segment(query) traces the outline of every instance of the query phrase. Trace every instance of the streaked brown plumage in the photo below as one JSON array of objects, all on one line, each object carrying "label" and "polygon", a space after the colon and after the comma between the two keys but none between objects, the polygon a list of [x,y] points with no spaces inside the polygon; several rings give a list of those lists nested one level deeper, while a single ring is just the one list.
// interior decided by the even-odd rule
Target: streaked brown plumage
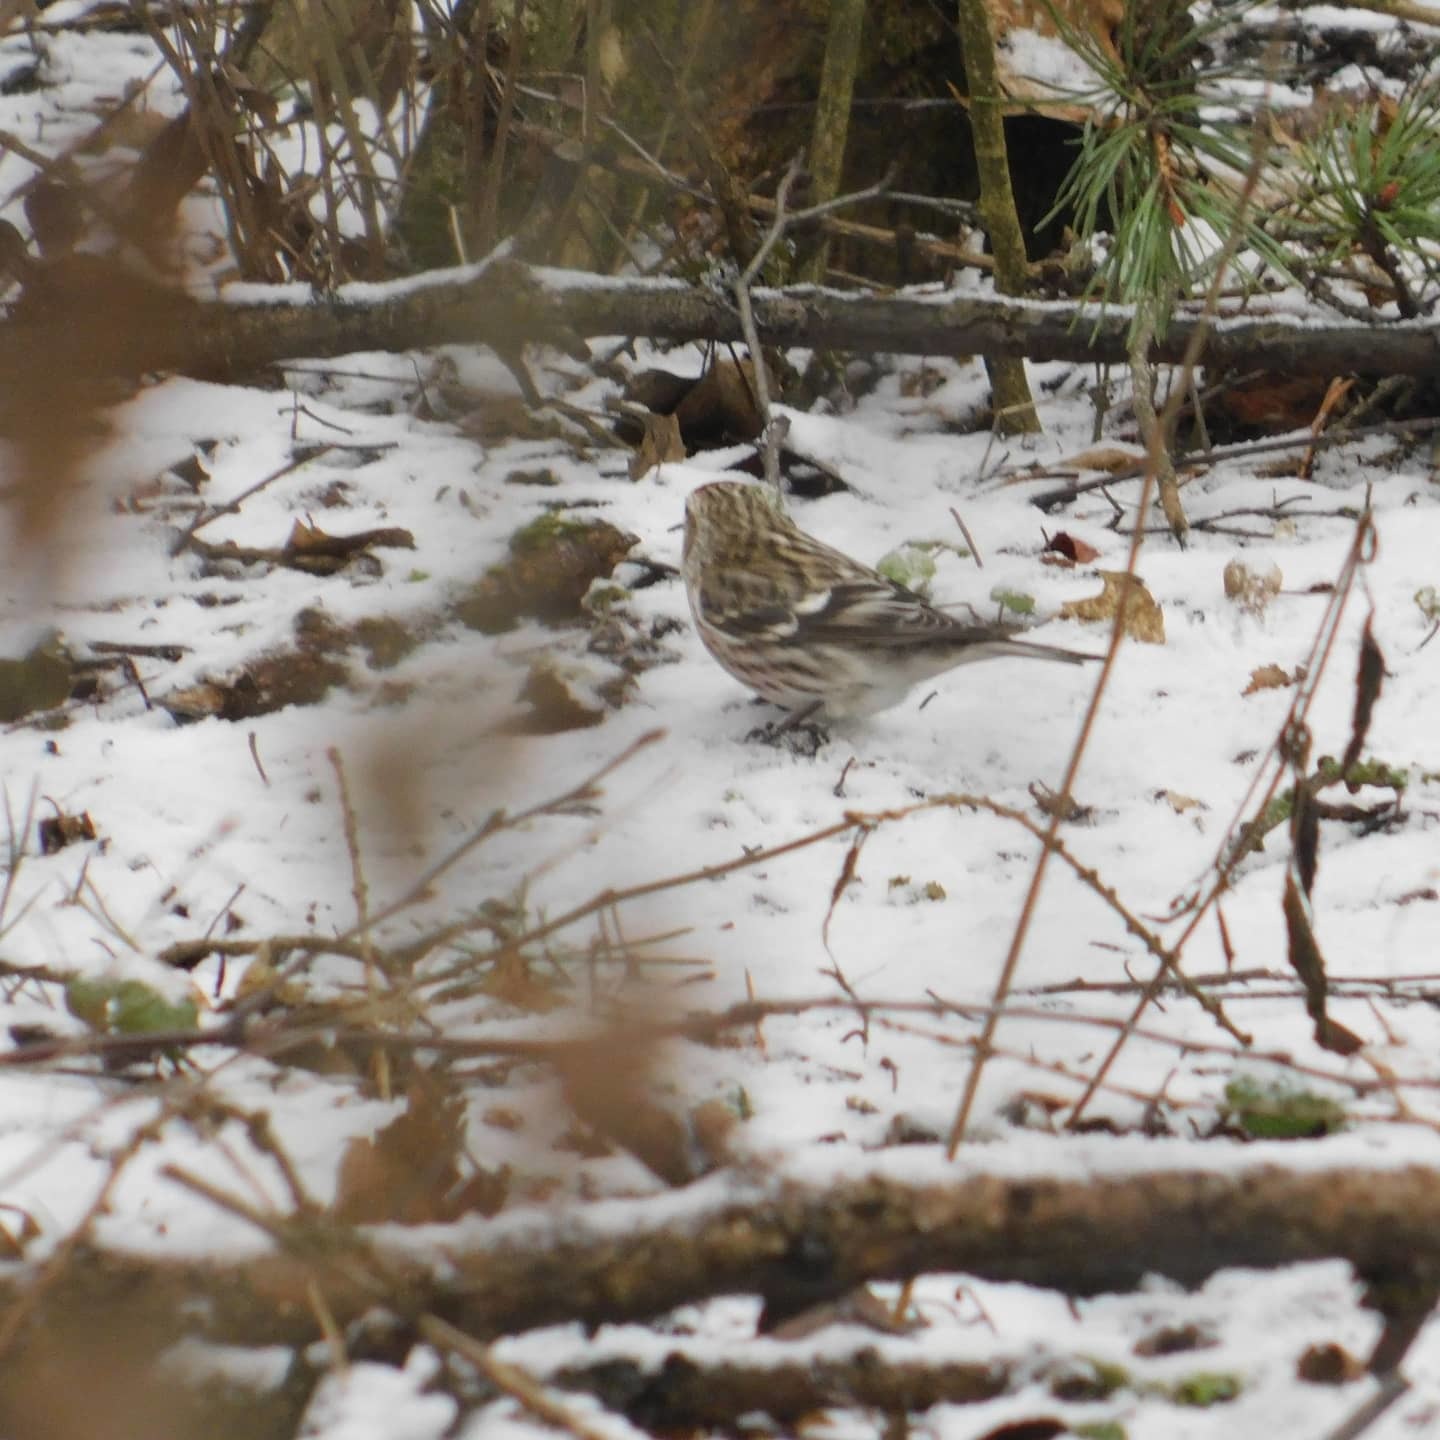
[{"label": "streaked brown plumage", "polygon": [[688,498],[682,569],[692,614],[702,642],[722,667],[764,699],[793,712],[811,714],[821,707],[832,718],[871,714],[895,706],[915,686],[959,664],[1011,655],[1075,663],[1096,657],[1014,638],[1021,627],[966,623],[937,610],[918,595],[800,530],[782,511],[778,498],[765,486],[718,480],[695,489]]}]

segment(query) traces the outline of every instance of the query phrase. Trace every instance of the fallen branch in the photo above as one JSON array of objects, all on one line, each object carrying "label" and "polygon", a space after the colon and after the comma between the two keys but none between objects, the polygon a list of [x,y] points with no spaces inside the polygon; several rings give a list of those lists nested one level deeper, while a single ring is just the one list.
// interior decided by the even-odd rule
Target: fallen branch
[{"label": "fallen branch", "polygon": [[[742,339],[741,317],[729,294],[672,281],[614,279],[499,260],[485,266],[429,273],[417,281],[343,288],[334,299],[293,301],[287,291],[255,302],[157,300],[145,310],[148,324],[101,324],[89,308],[66,309],[0,325],[0,387],[33,377],[38,364],[82,379],[171,371],[225,380],[292,359],[334,356],[364,350],[401,351],[450,343],[484,343],[512,356],[521,344],[544,343],[578,354],[584,338],[626,335],[664,340],[732,342]],[[1100,311],[1085,304],[935,295],[847,295],[805,288],[753,292],[754,323],[761,344],[946,356],[997,355],[1090,362],[1124,362],[1131,316],[1123,306]],[[1278,316],[1218,321],[1206,339],[1206,364],[1310,374],[1430,374],[1440,353],[1440,325],[1433,323],[1315,324]],[[1148,352],[1154,362],[1179,362],[1190,344],[1199,319],[1177,314]]]},{"label": "fallen branch", "polygon": [[[760,1294],[771,1317],[800,1311],[868,1282],[948,1272],[1039,1285],[1077,1296],[1129,1290],[1151,1273],[1194,1286],[1224,1267],[1277,1266],[1332,1257],[1347,1259],[1365,1278],[1414,1279],[1440,1267],[1440,1237],[1431,1220],[1440,1205],[1440,1169],[1358,1167],[1356,1148],[1342,1144],[1334,1168],[1308,1167],[1293,1171],[1276,1164],[1237,1164],[1227,1171],[1157,1169],[1103,1178],[986,1175],[949,1179],[937,1162],[928,1181],[903,1180],[883,1173],[816,1183],[712,1177],[692,1189],[690,1207],[677,1214],[677,1194],[630,1201],[623,1232],[601,1214],[592,1227],[581,1210],[464,1223],[446,1231],[429,1225],[411,1241],[391,1225],[367,1236],[316,1217],[266,1222],[290,1232],[280,1249],[255,1256],[178,1260],[111,1252],[95,1253],[56,1276],[38,1308],[113,1305],[128,1325],[145,1321],[234,1343],[297,1345],[317,1336],[306,1287],[318,1286],[336,1322],[343,1328],[373,1307],[378,1286],[390,1311],[408,1326],[435,1312],[480,1341],[548,1324],[634,1321],[724,1294]],[[14,1305],[26,1284],[22,1270],[0,1279],[0,1306]],[[911,1176],[925,1163],[913,1148],[902,1157]],[[1057,1148],[1056,1166],[1091,1152]]]}]

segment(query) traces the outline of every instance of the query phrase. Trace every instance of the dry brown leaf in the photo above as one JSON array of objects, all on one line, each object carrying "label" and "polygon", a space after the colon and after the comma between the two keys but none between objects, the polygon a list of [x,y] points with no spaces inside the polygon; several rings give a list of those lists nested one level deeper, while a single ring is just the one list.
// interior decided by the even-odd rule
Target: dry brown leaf
[{"label": "dry brown leaf", "polygon": [[825,1328],[839,1324],[857,1326],[885,1335],[907,1335],[923,1329],[927,1322],[917,1319],[897,1318],[893,1304],[877,1295],[867,1287],[860,1287],[835,1300],[825,1301],[780,1320],[772,1327],[767,1327],[766,1333],[778,1340],[795,1341],[816,1335]]},{"label": "dry brown leaf", "polygon": [[549,984],[546,977],[537,977],[525,957],[510,952],[504,955],[488,969],[477,987],[479,991],[523,1011],[540,1014],[554,1010],[564,1003],[557,986]]},{"label": "dry brown leaf", "polygon": [[28,1210],[15,1206],[5,1224],[0,1225],[0,1259],[21,1260],[25,1258],[25,1251],[29,1244],[40,1236],[42,1232],[38,1223]]},{"label": "dry brown leaf", "polygon": [[[1328,385],[1325,395],[1311,422],[1311,433],[1317,437],[1322,433],[1329,418],[1356,383],[1355,377],[1334,377]],[[1299,477],[1307,480],[1311,477],[1316,456],[1316,447],[1312,444],[1306,451],[1298,468]]]},{"label": "dry brown leaf", "polygon": [[1256,667],[1251,673],[1250,680],[1241,696],[1246,696],[1267,690],[1284,688],[1296,683],[1297,676],[1274,664],[1269,664]]},{"label": "dry brown leaf", "polygon": [[48,856],[71,844],[97,840],[97,831],[88,812],[82,811],[77,814],[68,814],[57,810],[54,816],[43,818],[37,823],[40,854]]},{"label": "dry brown leaf", "polygon": [[1060,611],[1061,618],[1072,618],[1087,622],[1113,622],[1121,601],[1125,597],[1123,632],[1129,638],[1145,643],[1165,644],[1163,611],[1140,579],[1125,572],[1099,571],[1104,586],[1098,595],[1075,601],[1064,602]]},{"label": "dry brown leaf", "polygon": [[1224,568],[1223,583],[1225,595],[1241,608],[1257,617],[1263,613],[1272,599],[1279,593],[1283,583],[1282,573],[1277,565],[1263,573],[1252,570],[1241,561],[1232,560]]},{"label": "dry brown leaf", "polygon": [[1366,1372],[1366,1365],[1337,1342],[1309,1345],[1297,1362],[1296,1371],[1297,1378],[1310,1384],[1341,1385],[1359,1378]]},{"label": "dry brown leaf", "polygon": [[681,434],[679,418],[674,414],[664,415],[646,413],[642,420],[644,432],[639,444],[629,460],[629,478],[636,481],[663,463],[683,461],[686,457],[686,449]]},{"label": "dry brown leaf", "polygon": [[1084,823],[1093,819],[1093,807],[1080,803],[1067,792],[1056,792],[1039,782],[1034,782],[1027,788],[1041,813],[1051,818],[1058,818],[1067,823]]},{"label": "dry brown leaf", "polygon": [[502,1106],[492,1106],[483,1111],[480,1118],[487,1125],[511,1132],[517,1132],[524,1128],[524,1118],[515,1110]]},{"label": "dry brown leaf", "polygon": [[452,1220],[472,1210],[490,1216],[502,1208],[508,1192],[508,1173],[482,1171],[462,1184],[459,1161],[464,1141],[465,1098],[436,1077],[417,1071],[408,1088],[406,1110],[370,1138],[356,1138],[347,1145],[340,1167],[334,1210],[337,1218],[353,1223],[393,1221],[410,1224]]},{"label": "dry brown leaf", "polygon": [[1208,809],[1204,802],[1196,798],[1168,789],[1163,789],[1157,793],[1155,798],[1163,800],[1170,805],[1176,814],[1183,814],[1192,809]]},{"label": "dry brown leaf", "polygon": [[1325,398],[1329,382],[1323,376],[1291,375],[1266,372],[1257,376],[1228,383],[1218,390],[1214,402],[1223,413],[1238,424],[1266,433],[1281,433],[1294,429],[1309,428],[1312,420]]},{"label": "dry brown leaf", "polygon": [[313,572],[330,573],[359,552],[379,547],[416,549],[413,533],[398,527],[379,528],[342,536],[326,532],[307,518],[295,520],[280,557],[282,562]]},{"label": "dry brown leaf", "polygon": [[753,363],[739,363],[726,359],[712,365],[677,405],[674,416],[692,449],[723,442],[756,439],[764,428],[755,401]]},{"label": "dry brown leaf", "polygon": [[1065,531],[1061,531],[1048,538],[1041,558],[1043,563],[1068,566],[1091,563],[1098,558],[1100,553],[1097,548]]},{"label": "dry brown leaf", "polygon": [[1100,447],[1084,451],[1059,462],[1062,467],[1085,471],[1115,473],[1131,470],[1145,463],[1145,451],[1115,447]]}]

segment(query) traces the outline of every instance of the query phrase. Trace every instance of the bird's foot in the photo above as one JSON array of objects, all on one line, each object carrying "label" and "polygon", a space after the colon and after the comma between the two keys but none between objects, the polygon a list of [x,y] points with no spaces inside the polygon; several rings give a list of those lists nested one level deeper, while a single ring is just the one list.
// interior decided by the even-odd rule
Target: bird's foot
[{"label": "bird's foot", "polygon": [[783,720],[756,727],[747,734],[747,742],[764,744],[777,748],[783,748],[799,758],[813,759],[830,741],[829,732],[824,726],[814,721],[793,715]]}]

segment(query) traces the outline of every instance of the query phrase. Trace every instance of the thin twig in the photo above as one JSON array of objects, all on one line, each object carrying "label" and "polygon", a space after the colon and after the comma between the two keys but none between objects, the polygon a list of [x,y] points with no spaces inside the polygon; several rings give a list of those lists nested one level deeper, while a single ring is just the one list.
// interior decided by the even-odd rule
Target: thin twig
[{"label": "thin twig", "polygon": [[[968,1123],[1000,1015],[1010,991],[1063,818],[1065,805],[1055,806],[994,992],[992,1009],[985,1022],[947,1141],[947,1154],[953,1158]],[[1161,449],[1170,445],[1173,424],[1214,320],[1224,275],[1239,246],[1241,227],[1237,222],[1223,244],[1206,299],[1179,366],[1182,381],[1173,388],[1162,422],[1151,428],[1138,514],[1145,516],[1167,455]],[[1131,538],[1125,571],[1131,580],[1121,591],[1106,653],[1059,789],[1060,796],[1071,796],[1125,633],[1125,620],[1135,583],[1144,533],[1143,523]],[[1252,164],[1237,204],[1237,216],[1248,205],[1258,184],[1265,147],[1257,125]],[[1112,1049],[1111,1061],[1124,1043],[1123,1035]],[[1156,980],[1170,968],[1162,965]],[[1073,1111],[1069,1122],[1074,1125],[1077,1113]],[[1179,955],[1179,945],[1169,953]]]},{"label": "thin twig", "polygon": [[225,515],[237,513],[245,501],[277,480],[326,454],[334,447],[328,443],[306,447],[303,452],[261,479],[233,499],[202,514],[173,542],[170,553],[173,558],[186,549],[199,530]]},{"label": "thin twig", "polygon": [[[1339,625],[1360,567],[1372,554],[1374,542],[1373,518],[1367,509],[1356,529],[1356,533],[1324,613],[1291,706],[1243,798],[1212,865],[1213,877],[1207,893],[1190,897],[1175,913],[1193,912],[1173,948],[1179,954],[1209,910],[1226,890],[1244,851],[1231,841],[1253,803],[1255,813],[1263,813],[1277,792],[1286,769],[1283,763],[1277,764],[1257,803],[1253,801],[1262,779],[1281,756],[1286,735],[1292,733],[1308,713],[1337,638]],[[1127,1037],[1122,1033],[1096,1069],[1095,1084],[1101,1082],[1115,1061]],[[1143,991],[1130,1017],[1134,1024],[1156,996],[1154,981]],[[1072,1125],[1093,1096],[1093,1090],[1087,1090],[1071,1114]]]},{"label": "thin twig", "polygon": [[836,210],[884,194],[894,170],[892,168],[873,186],[792,213],[787,210],[788,194],[802,172],[804,153],[797,153],[792,159],[778,185],[772,222],[751,260],[733,284],[742,331],[752,360],[756,405],[763,427],[762,461],[767,482],[779,493],[779,450],[789,426],[787,418],[772,415],[766,368],[751,303],[751,287],[775,246],[790,226],[819,218]]},{"label": "thin twig", "polygon": [[438,1316],[428,1314],[420,1317],[416,1327],[423,1337],[438,1348],[455,1353],[471,1363],[499,1389],[514,1399],[533,1416],[545,1423],[576,1436],[578,1440],[614,1440],[615,1425],[597,1425],[550,1391],[524,1370],[496,1357],[492,1347],[482,1344]]},{"label": "thin twig", "polygon": [[[1226,461],[1291,450],[1324,449],[1354,440],[1382,434],[1421,435],[1440,429],[1440,416],[1416,419],[1394,420],[1343,430],[1336,428],[1317,436],[1308,430],[1293,436],[1279,437],[1205,450],[1184,451],[1176,454],[1175,463],[1181,467],[1202,463],[1212,467]],[[1144,464],[1137,464],[1030,497],[1030,503],[1045,511],[1071,501],[1081,495],[1125,481],[1142,478],[1145,472]],[[1034,474],[1012,473],[1001,480],[1004,485],[1022,484],[1034,480],[1054,478],[1048,472]]]},{"label": "thin twig", "polygon": [[978,569],[983,568],[983,561],[978,547],[965,522],[955,507],[950,507],[950,512],[965,540]]},{"label": "thin twig", "polygon": [[[368,890],[361,857],[357,817],[350,794],[341,754],[336,746],[327,748],[326,756],[336,776],[338,797],[342,814],[342,827],[352,873],[352,892],[356,909],[356,933],[364,959],[364,980],[369,1001],[378,1014],[380,995],[377,959],[369,917]],[[388,1057],[383,1046],[377,1046],[373,1052],[374,1080],[378,1096],[384,1101],[392,1098],[391,1078]]]},{"label": "thin twig", "polygon": [[[476,831],[459,843],[427,870],[397,899],[370,916],[370,926],[377,926],[428,895],[435,881],[473,850],[500,832],[515,828],[541,815],[561,813],[583,804],[590,804],[600,795],[599,784],[641,751],[664,738],[667,732],[662,729],[654,729],[643,734],[622,751],[568,791],[511,816],[500,810],[493,812]],[[354,940],[359,935],[358,927],[353,927],[338,938],[342,941]]]}]

